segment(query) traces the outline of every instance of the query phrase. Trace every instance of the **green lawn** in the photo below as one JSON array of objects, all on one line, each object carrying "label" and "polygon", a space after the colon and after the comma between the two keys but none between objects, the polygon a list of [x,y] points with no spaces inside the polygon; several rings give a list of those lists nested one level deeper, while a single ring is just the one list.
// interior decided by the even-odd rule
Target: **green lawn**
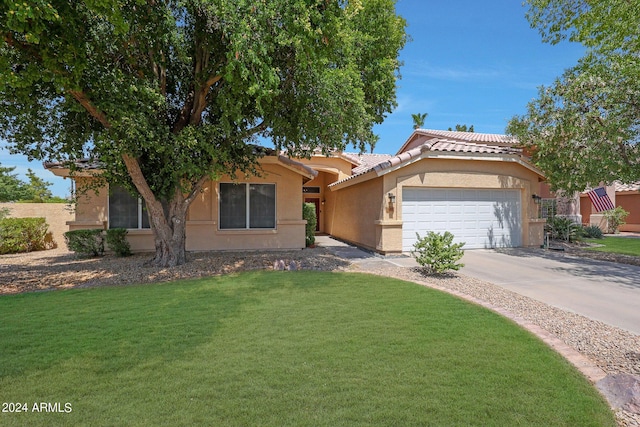
[{"label": "green lawn", "polygon": [[[27,403],[29,413],[0,413],[0,425],[80,425],[341,426],[488,425],[503,426],[614,426],[614,417],[596,390],[567,362],[532,335],[494,313],[439,292],[418,285],[378,276],[312,272],[252,272],[238,275],[152,285],[49,292],[0,297],[0,401]],[[33,413],[33,404],[40,402],[70,404],[70,413]]]},{"label": "green lawn", "polygon": [[640,256],[640,238],[616,237],[605,237],[602,239],[587,239],[588,242],[603,245],[598,247],[589,248],[590,250],[615,253],[638,256]]}]

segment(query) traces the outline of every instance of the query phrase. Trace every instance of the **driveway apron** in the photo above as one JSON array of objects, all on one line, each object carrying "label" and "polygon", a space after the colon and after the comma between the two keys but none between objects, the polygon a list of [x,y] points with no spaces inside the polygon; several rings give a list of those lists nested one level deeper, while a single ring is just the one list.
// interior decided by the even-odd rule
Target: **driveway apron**
[{"label": "driveway apron", "polygon": [[[640,267],[571,256],[561,252],[536,248],[515,248],[511,249],[482,249],[466,250],[462,261],[465,265],[458,273],[495,284],[509,290],[545,303],[640,335]],[[400,267],[409,268],[418,266],[414,258],[407,256],[386,257],[364,251],[356,247],[336,240],[329,236],[318,236],[315,241],[335,254],[356,264],[364,271],[376,267]]]},{"label": "driveway apron", "polygon": [[495,250],[467,250],[462,260],[465,266],[460,273],[483,280],[556,307],[589,317],[640,335],[640,267],[576,257],[559,252],[540,249],[519,248]]}]

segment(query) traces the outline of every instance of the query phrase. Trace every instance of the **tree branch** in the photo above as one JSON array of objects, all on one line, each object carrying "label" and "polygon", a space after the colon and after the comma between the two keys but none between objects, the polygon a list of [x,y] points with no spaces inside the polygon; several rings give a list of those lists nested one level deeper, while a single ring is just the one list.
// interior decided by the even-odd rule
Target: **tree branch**
[{"label": "tree branch", "polygon": [[75,90],[67,90],[67,92],[73,96],[76,100],[88,113],[102,124],[106,129],[110,129],[112,125],[109,121],[104,112],[100,111],[91,101],[86,95],[83,91]]}]

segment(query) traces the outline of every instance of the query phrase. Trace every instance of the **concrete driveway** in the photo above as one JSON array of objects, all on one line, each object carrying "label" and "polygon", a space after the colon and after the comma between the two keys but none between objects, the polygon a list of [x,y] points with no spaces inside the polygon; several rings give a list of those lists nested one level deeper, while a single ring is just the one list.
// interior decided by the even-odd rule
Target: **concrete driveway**
[{"label": "concrete driveway", "polygon": [[460,273],[489,282],[556,307],[577,313],[632,332],[640,336],[640,267],[574,257],[560,252],[548,251],[541,249],[528,249],[519,248],[499,250],[467,250],[462,260],[465,266]]},{"label": "concrete driveway", "polygon": [[[585,316],[640,335],[640,267],[594,260],[571,256],[564,253],[536,248],[516,248],[512,249],[486,250],[480,249],[466,250],[462,262],[466,265],[458,273],[486,281],[553,306]],[[366,252],[356,247],[338,241],[328,236],[318,236],[315,241],[321,246],[331,249],[335,254],[358,264],[365,272],[370,264],[383,264],[409,268],[418,266],[414,258],[408,256],[396,257],[385,257]]]}]

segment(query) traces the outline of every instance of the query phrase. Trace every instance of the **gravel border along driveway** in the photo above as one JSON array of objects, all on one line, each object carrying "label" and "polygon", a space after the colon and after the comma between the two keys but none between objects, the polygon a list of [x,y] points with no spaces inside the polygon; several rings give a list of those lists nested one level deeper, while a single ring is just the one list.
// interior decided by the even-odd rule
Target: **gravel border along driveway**
[{"label": "gravel border along driveway", "polygon": [[[275,261],[284,260],[287,267],[293,262],[297,269],[334,271],[360,271],[348,261],[337,257],[324,248],[306,249],[301,251],[188,253],[186,265],[170,269],[164,269],[142,266],[150,254],[139,254],[126,258],[120,258],[110,255],[101,258],[79,259],[65,249],[59,248],[47,251],[0,256],[0,295],[47,290],[158,282],[231,273],[246,270],[273,269]],[[628,374],[640,376],[640,336],[573,313],[561,310],[506,290],[495,285],[465,276],[464,269],[459,273],[441,277],[424,276],[418,269],[382,266],[378,270],[361,271],[366,273],[379,274],[420,283],[425,283],[469,296],[506,310],[513,315],[536,325],[557,338],[581,354],[608,374]],[[619,426],[640,426],[640,415],[634,411],[617,410],[616,415]]]}]

